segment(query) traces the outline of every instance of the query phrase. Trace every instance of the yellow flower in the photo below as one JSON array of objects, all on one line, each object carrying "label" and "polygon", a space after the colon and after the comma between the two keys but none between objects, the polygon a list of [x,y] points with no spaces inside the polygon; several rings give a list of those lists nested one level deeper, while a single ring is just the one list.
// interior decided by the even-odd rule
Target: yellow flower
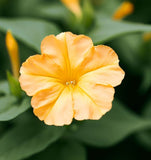
[{"label": "yellow flower", "polygon": [[120,84],[124,76],[124,72],[119,66],[119,62],[117,54],[113,51],[110,47],[102,45],[94,46],[92,41],[89,37],[82,35],[75,35],[70,32],[66,32],[60,34],[56,36],[52,35],[45,37],[41,44],[41,55],[35,55],[28,58],[23,64],[20,71],[21,75],[19,80],[22,88],[29,96],[33,96],[31,103],[34,110],[34,114],[39,117],[40,120],[44,120],[45,124],[52,125],[61,126],[65,124],[71,124],[73,117],[77,120],[92,119],[98,119],[107,112],[111,109],[114,92],[114,87]]},{"label": "yellow flower", "polygon": [[79,0],[60,0],[63,2],[61,3],[65,3],[63,4],[67,6],[66,7],[72,11],[77,17],[81,17],[82,15],[82,13]]},{"label": "yellow flower", "polygon": [[19,66],[20,68],[19,56],[18,45],[16,41],[12,35],[10,31],[8,31],[6,35],[6,45],[10,59],[12,67],[14,78],[15,76],[18,80],[19,74]]},{"label": "yellow flower", "polygon": [[126,1],[124,2],[123,2],[115,12],[113,16],[113,19],[118,20],[122,19],[127,16],[131,14],[133,12],[134,8],[133,4],[130,2]]}]

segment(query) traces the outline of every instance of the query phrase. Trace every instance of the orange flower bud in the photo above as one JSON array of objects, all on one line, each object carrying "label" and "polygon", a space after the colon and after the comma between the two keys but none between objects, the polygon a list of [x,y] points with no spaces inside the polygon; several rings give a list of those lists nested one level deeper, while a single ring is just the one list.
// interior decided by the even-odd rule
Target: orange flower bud
[{"label": "orange flower bud", "polygon": [[60,0],[63,1],[61,2],[65,4],[64,5],[74,13],[77,17],[81,17],[82,15],[82,13],[80,5],[79,0]]},{"label": "orange flower bud", "polygon": [[119,20],[122,19],[127,16],[131,14],[132,14],[132,13],[134,10],[134,5],[130,2],[123,2],[115,12],[113,16],[114,21],[115,20]]},{"label": "orange flower bud", "polygon": [[144,41],[146,41],[146,42],[151,40],[151,32],[147,32],[149,33],[145,33],[143,36]]},{"label": "orange flower bud", "polygon": [[10,59],[12,67],[12,69],[14,77],[18,78],[19,76],[19,68],[20,66],[19,57],[18,44],[12,35],[10,31],[7,31],[6,38],[6,45]]}]

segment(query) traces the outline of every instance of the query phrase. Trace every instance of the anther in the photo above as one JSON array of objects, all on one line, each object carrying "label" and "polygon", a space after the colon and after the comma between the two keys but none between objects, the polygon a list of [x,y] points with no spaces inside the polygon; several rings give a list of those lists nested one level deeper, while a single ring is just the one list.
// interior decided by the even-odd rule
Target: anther
[{"label": "anther", "polygon": [[69,81],[64,84],[69,85],[72,84],[70,85],[75,85],[76,83],[74,79],[73,81]]},{"label": "anther", "polygon": [[71,84],[74,85],[75,85],[75,79],[74,81],[70,81]]},{"label": "anther", "polygon": [[69,85],[70,83],[71,82],[66,82],[66,85]]}]

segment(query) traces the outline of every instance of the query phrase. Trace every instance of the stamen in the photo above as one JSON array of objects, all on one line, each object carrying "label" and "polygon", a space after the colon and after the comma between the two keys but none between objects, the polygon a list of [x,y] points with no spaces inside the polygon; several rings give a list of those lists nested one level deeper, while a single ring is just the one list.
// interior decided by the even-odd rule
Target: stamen
[{"label": "stamen", "polygon": [[70,83],[71,82],[66,82],[66,85],[69,85]]},{"label": "stamen", "polygon": [[69,81],[64,84],[68,85],[72,84],[70,85],[75,85],[76,83],[76,81],[74,79],[73,81]]},{"label": "stamen", "polygon": [[73,85],[75,85],[75,80],[69,82]]}]

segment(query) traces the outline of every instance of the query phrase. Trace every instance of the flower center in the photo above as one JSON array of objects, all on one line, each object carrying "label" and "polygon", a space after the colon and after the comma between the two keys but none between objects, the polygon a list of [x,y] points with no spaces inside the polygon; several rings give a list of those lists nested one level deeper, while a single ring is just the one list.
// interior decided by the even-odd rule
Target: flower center
[{"label": "flower center", "polygon": [[65,82],[65,83],[67,86],[70,85],[75,85],[76,83],[76,81],[74,80],[69,81]]}]

